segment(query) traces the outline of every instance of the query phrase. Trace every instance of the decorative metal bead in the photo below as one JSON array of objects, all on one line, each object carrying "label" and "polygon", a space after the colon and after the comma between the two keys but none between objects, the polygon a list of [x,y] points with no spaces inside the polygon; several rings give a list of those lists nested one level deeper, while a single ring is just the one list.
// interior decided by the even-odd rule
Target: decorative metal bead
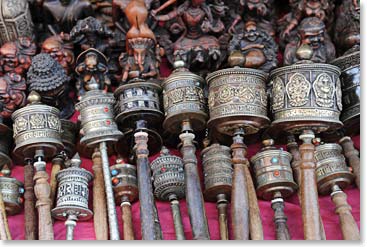
[{"label": "decorative metal bead", "polygon": [[227,200],[230,200],[232,185],[232,176],[233,170],[232,166],[230,149],[229,147],[217,144],[213,144],[210,146],[205,148],[201,153],[202,159],[204,178],[204,186],[205,184],[204,196],[205,200],[210,201],[217,202],[217,195],[221,194],[225,194]]},{"label": "decorative metal bead", "polygon": [[169,150],[164,147],[161,152],[161,155],[154,160],[151,164],[153,174],[154,188],[154,196],[163,201],[169,201],[171,195],[176,195],[177,199],[181,199],[185,197],[185,178],[183,165],[183,161],[180,157],[173,155],[169,154]]},{"label": "decorative metal bead", "polygon": [[269,125],[270,120],[267,116],[267,103],[266,86],[267,74],[259,70],[244,68],[230,68],[217,71],[212,73],[207,76],[207,81],[209,85],[209,97],[208,102],[209,106],[210,118],[208,122],[208,127],[213,128],[220,133],[232,136],[233,130],[240,127],[245,129],[247,134],[252,134]]},{"label": "decorative metal bead", "polygon": [[92,217],[93,213],[88,207],[89,191],[88,186],[89,182],[93,179],[93,175],[88,171],[84,169],[79,167],[80,161],[79,156],[77,162],[73,157],[72,162],[79,163],[59,172],[56,177],[58,182],[58,190],[56,203],[56,207],[52,211],[52,216],[57,219],[62,220],[66,220],[68,217],[68,215],[73,215],[77,216],[81,220],[87,220]]},{"label": "decorative metal bead", "polygon": [[64,148],[61,139],[61,124],[59,116],[60,111],[56,108],[39,103],[40,98],[38,94],[34,92],[31,92],[28,98],[30,104],[14,112],[12,115],[15,144],[14,154],[19,157],[26,158],[33,158],[35,151],[41,147],[44,153],[45,159],[53,157]]},{"label": "decorative metal bead", "polygon": [[122,136],[122,133],[118,130],[117,125],[114,120],[114,112],[113,107],[115,100],[111,93],[106,93],[100,90],[94,90],[90,91],[87,91],[80,102],[76,104],[76,110],[80,111],[82,130],[84,132],[84,136],[79,141],[89,146],[93,146],[97,144],[102,142],[106,142],[110,141],[115,142]]},{"label": "decorative metal bead", "polygon": [[14,178],[6,177],[0,177],[0,193],[2,193],[3,199],[5,205],[6,213],[10,215],[14,215],[20,212],[22,208],[22,204],[24,200],[22,197],[24,192],[23,183],[22,183]]},{"label": "decorative metal bead", "polygon": [[272,200],[275,192],[280,192],[283,197],[287,197],[293,194],[298,187],[296,183],[294,182],[293,175],[290,163],[292,158],[292,155],[282,149],[276,149],[273,145],[273,141],[266,140],[263,142],[264,146],[262,150],[252,157],[251,160],[256,179],[256,191],[258,196],[266,200]]},{"label": "decorative metal bead", "polygon": [[316,170],[317,179],[318,191],[321,195],[330,193],[333,185],[338,185],[342,189],[346,188],[353,180],[354,176],[349,170],[346,164],[345,158],[342,154],[342,147],[338,144],[332,143],[328,143],[317,146],[315,150]]},{"label": "decorative metal bead", "polygon": [[112,183],[113,187],[115,200],[117,205],[120,205],[124,200],[128,200],[130,202],[134,202],[138,197],[138,187],[136,167],[130,164],[117,164],[110,167],[112,179],[118,181],[118,183]]}]

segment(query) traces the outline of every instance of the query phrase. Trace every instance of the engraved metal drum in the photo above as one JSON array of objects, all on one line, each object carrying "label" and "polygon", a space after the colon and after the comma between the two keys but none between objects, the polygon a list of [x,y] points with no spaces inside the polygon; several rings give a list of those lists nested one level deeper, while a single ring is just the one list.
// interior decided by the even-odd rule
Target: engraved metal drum
[{"label": "engraved metal drum", "polygon": [[14,215],[20,212],[22,208],[24,192],[23,183],[22,183],[14,178],[6,177],[0,177],[0,191],[2,194],[3,200],[5,205],[6,213],[9,215]]},{"label": "engraved metal drum", "polygon": [[61,119],[62,134],[61,135],[62,142],[64,145],[64,150],[69,158],[73,157],[76,151],[75,149],[77,136],[77,124],[72,122],[68,120]]},{"label": "engraved metal drum", "polygon": [[222,194],[226,195],[227,200],[230,200],[231,195],[232,183],[232,174],[233,172],[230,149],[229,147],[218,144],[212,144],[212,145],[203,149],[201,153],[203,169],[205,190],[204,191],[204,196],[205,200],[215,202],[217,201],[217,195]]},{"label": "engraved metal drum", "polygon": [[322,195],[331,193],[332,185],[337,185],[343,189],[347,187],[353,180],[354,176],[349,170],[346,164],[345,158],[342,154],[342,148],[339,144],[333,143],[328,143],[317,146],[315,150],[316,170],[317,179],[318,191]]},{"label": "engraved metal drum", "polygon": [[304,129],[311,129],[317,133],[342,127],[342,123],[339,119],[340,113],[342,109],[341,88],[339,76],[341,72],[339,68],[328,64],[314,63],[312,64],[297,64],[276,69],[270,73],[272,84],[271,92],[272,96],[271,109],[274,121],[272,123],[272,129],[276,131],[282,130],[297,134]]},{"label": "engraved metal drum", "polygon": [[88,186],[89,182],[93,179],[93,175],[88,171],[82,168],[76,167],[71,167],[58,172],[56,177],[58,182],[58,189],[56,202],[56,206],[51,212],[53,217],[59,220],[66,220],[69,214],[77,216],[79,220],[87,220],[92,217],[93,213],[88,207],[88,203],[89,191]]},{"label": "engraved metal drum", "polygon": [[163,102],[165,114],[165,119],[163,123],[163,128],[168,131],[176,134],[181,132],[181,123],[185,120],[190,120],[191,127],[196,132],[205,129],[208,116],[206,102],[203,89],[204,88],[205,80],[201,77],[188,71],[180,71],[176,70],[163,82]]},{"label": "engraved metal drum", "polygon": [[33,103],[15,111],[12,115],[15,145],[14,154],[19,157],[26,158],[33,158],[35,151],[39,149],[43,150],[46,159],[53,157],[64,148],[61,139],[61,124],[59,116],[59,110],[53,107],[37,103]]},{"label": "engraved metal drum", "polygon": [[75,105],[75,107],[80,113],[81,124],[84,135],[80,140],[80,142],[85,144],[88,146],[94,146],[99,143],[104,142],[116,142],[121,136],[122,138],[122,133],[118,129],[117,125],[114,120],[114,111],[113,107],[115,100],[111,93],[106,93],[100,90],[94,90],[90,91],[87,91],[80,102]]},{"label": "engraved metal drum", "polygon": [[13,163],[11,157],[10,158],[10,153],[13,143],[12,131],[8,128],[4,128],[4,129],[0,131],[0,171],[4,165],[7,165],[9,169],[10,168],[11,168]]},{"label": "engraved metal drum", "polygon": [[117,164],[110,167],[111,174],[112,178],[112,183],[114,194],[116,204],[120,205],[124,200],[126,201],[133,202],[138,199],[139,194],[138,190],[137,171],[136,166],[129,164]]},{"label": "engraved metal drum", "polygon": [[359,129],[360,113],[360,52],[358,51],[338,58],[333,61],[332,60],[332,64],[338,66],[341,70],[341,80],[342,96],[343,110],[340,117],[341,120],[344,124],[348,132],[349,127]]},{"label": "engraved metal drum", "polygon": [[245,129],[246,134],[252,134],[269,125],[270,121],[267,115],[267,103],[266,84],[267,74],[258,70],[246,68],[230,68],[217,71],[212,73],[207,76],[207,81],[209,85],[209,98],[208,100],[210,116],[208,123],[208,128],[214,128],[220,133],[228,135],[232,135],[233,130],[240,127]]},{"label": "engraved metal drum", "polygon": [[167,201],[170,200],[170,195],[176,195],[177,199],[181,199],[185,197],[185,181],[184,166],[183,161],[179,156],[171,155],[167,149],[163,149],[161,155],[154,160],[151,164],[152,174],[153,172],[154,196],[163,201]]},{"label": "engraved metal drum", "polygon": [[288,152],[281,149],[277,149],[272,146],[265,146],[262,150],[252,157],[251,160],[256,179],[255,185],[257,194],[260,198],[267,200],[272,200],[275,192],[280,192],[282,195],[282,197],[287,197],[292,195],[296,190],[298,186],[294,181],[291,167],[290,163],[292,159],[292,155]]}]

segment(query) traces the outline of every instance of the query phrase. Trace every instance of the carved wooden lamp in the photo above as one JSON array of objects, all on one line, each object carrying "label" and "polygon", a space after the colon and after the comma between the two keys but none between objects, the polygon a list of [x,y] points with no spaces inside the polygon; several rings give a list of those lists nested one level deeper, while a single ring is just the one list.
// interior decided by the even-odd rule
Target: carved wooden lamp
[{"label": "carved wooden lamp", "polygon": [[188,209],[193,236],[193,239],[210,239],[202,192],[200,182],[197,165],[197,160],[195,154],[196,148],[194,142],[195,135],[194,132],[200,131],[206,129],[206,121],[208,117],[206,103],[203,90],[205,81],[203,78],[185,69],[183,61],[176,61],[174,65],[175,69],[172,73],[163,83],[163,98],[165,113],[165,119],[163,123],[163,128],[167,131],[176,135],[180,133],[179,137],[181,140],[181,152],[183,157],[185,176],[185,191]]},{"label": "carved wooden lamp", "polygon": [[132,213],[131,204],[138,199],[138,185],[136,171],[136,167],[133,165],[124,163],[122,159],[117,159],[116,164],[110,167],[112,178],[112,183],[114,191],[115,198],[116,204],[120,206],[122,212],[123,230],[124,240],[135,240],[134,234],[132,217]]},{"label": "carved wooden lamp", "polygon": [[230,199],[232,187],[232,175],[233,171],[231,159],[230,148],[222,145],[215,143],[202,150],[201,154],[203,167],[204,179],[205,190],[204,191],[204,200],[212,202],[216,202],[217,206],[220,234],[222,240],[229,240],[228,232],[227,213],[228,206]]},{"label": "carved wooden lamp", "polygon": [[172,214],[174,225],[176,237],[177,240],[185,240],[185,236],[181,216],[179,202],[178,200],[185,197],[185,183],[183,163],[182,159],[180,157],[170,154],[168,149],[166,147],[162,147],[160,156],[155,159],[151,164],[153,174],[154,194],[159,200],[166,201],[170,201]]},{"label": "carved wooden lamp", "polygon": [[340,145],[333,143],[327,143],[316,146],[315,151],[317,181],[318,191],[320,195],[330,194],[332,200],[336,208],[335,211],[339,216],[340,225],[344,240],[359,240],[360,236],[358,226],[351,213],[351,207],[347,201],[347,196],[342,190],[352,183],[354,177],[347,167],[344,156],[342,154],[342,149]]},{"label": "carved wooden lamp", "polygon": [[223,69],[212,73],[208,75],[207,79],[209,86],[209,106],[210,118],[208,122],[208,127],[224,135],[233,137],[232,152],[232,161],[234,169],[233,173],[231,202],[232,214],[232,222],[235,239],[249,239],[250,234],[252,239],[263,239],[262,225],[255,190],[249,169],[249,162],[246,157],[246,146],[244,143],[244,135],[253,134],[257,132],[261,129],[267,127],[270,121],[267,116],[267,99],[265,82],[266,84],[267,74],[262,71],[254,69],[236,67],[243,64],[244,56],[239,52],[233,52],[229,58],[229,64],[234,68]]},{"label": "carved wooden lamp", "polygon": [[[14,152],[15,156],[23,158],[26,164],[33,164],[36,171],[33,178],[35,183],[34,188],[35,194],[37,199],[36,206],[38,210],[39,226],[39,240],[50,240],[54,239],[51,214],[50,186],[47,181],[49,177],[46,171],[46,159],[52,158],[64,148],[61,139],[61,123],[59,117],[59,109],[42,104],[40,95],[33,91],[28,96],[29,104],[26,106],[16,111],[12,114],[15,145]],[[26,221],[31,220],[26,218]]]},{"label": "carved wooden lamp", "polygon": [[56,207],[52,211],[52,216],[59,220],[65,220],[66,230],[66,240],[74,240],[74,229],[78,220],[89,220],[93,215],[92,211],[88,207],[88,201],[89,193],[88,184],[93,179],[93,175],[88,171],[80,167],[81,161],[78,153],[71,160],[71,166],[58,172],[57,177],[58,185],[58,189]]},{"label": "carved wooden lamp", "polygon": [[254,172],[256,179],[256,190],[258,196],[266,200],[271,200],[271,206],[274,211],[274,217],[273,219],[276,226],[276,240],[290,240],[291,238],[286,221],[288,220],[284,213],[284,198],[292,195],[298,187],[294,181],[290,162],[292,158],[291,154],[281,149],[277,149],[273,146],[274,142],[272,139],[262,141],[264,146],[261,151],[251,158],[251,162],[253,165]]}]

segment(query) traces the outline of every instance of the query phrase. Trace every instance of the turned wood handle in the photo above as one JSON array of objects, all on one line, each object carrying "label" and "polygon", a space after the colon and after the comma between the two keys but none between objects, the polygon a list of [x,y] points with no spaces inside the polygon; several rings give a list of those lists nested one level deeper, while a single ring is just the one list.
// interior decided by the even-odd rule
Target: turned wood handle
[{"label": "turned wood handle", "polygon": [[320,216],[318,200],[318,195],[316,177],[315,169],[316,167],[314,156],[315,147],[311,142],[314,137],[313,133],[311,134],[304,134],[300,136],[304,142],[299,148],[301,156],[300,172],[301,174],[300,188],[301,194],[301,201],[302,215],[304,231],[304,238],[307,240],[321,240],[322,234],[320,230],[321,229],[320,222]]},{"label": "turned wood handle", "polygon": [[134,233],[133,226],[132,215],[131,206],[130,202],[122,202],[121,205],[122,214],[123,228],[123,232],[124,240],[134,240]]},{"label": "turned wood handle", "polygon": [[10,240],[12,239],[11,236],[7,219],[5,204],[4,203],[2,194],[0,191],[0,240]]},{"label": "turned wood handle", "polygon": [[284,202],[282,198],[276,198],[272,200],[272,202],[271,206],[274,212],[274,216],[273,220],[275,224],[276,228],[276,239],[279,240],[291,240],[287,224],[287,218],[284,213]]},{"label": "turned wood handle", "polygon": [[39,240],[53,240],[54,238],[53,228],[52,221],[51,213],[50,186],[47,181],[49,177],[46,171],[41,170],[36,172],[34,178],[35,184],[34,189],[37,200],[36,203],[36,208],[38,209],[39,225]]},{"label": "turned wood handle", "polygon": [[183,158],[185,177],[185,189],[187,206],[191,225],[192,229],[193,239],[198,240],[206,240],[210,239],[210,237],[206,215],[204,201],[202,192],[200,182],[197,165],[197,159],[195,154],[196,148],[193,142],[195,135],[192,133],[183,133],[179,135],[182,144],[181,153]]},{"label": "turned wood handle", "polygon": [[[300,154],[298,145],[294,138],[295,137],[290,137],[289,139],[288,137],[287,149],[292,155],[292,164],[291,162],[292,170],[294,175],[294,179],[299,186],[301,182],[301,174],[300,170],[301,156]],[[321,238],[322,240],[326,240],[326,236],[324,227],[321,216],[320,214],[320,224]],[[300,205],[302,205],[301,190],[299,189],[298,188],[297,193]]]},{"label": "turned wood handle", "polygon": [[355,182],[358,188],[360,188],[360,159],[358,150],[354,148],[354,145],[352,139],[348,136],[341,138],[339,142],[343,148],[344,154],[353,170],[353,172],[355,176]]},{"label": "turned wood handle", "polygon": [[57,173],[61,170],[61,166],[62,167],[64,162],[62,158],[58,157],[55,157],[52,161],[52,168],[50,178],[50,184],[51,192],[50,196],[51,204],[51,208],[54,208],[56,194],[57,192],[57,181],[56,177]]},{"label": "turned wood handle", "polygon": [[36,200],[34,192],[34,183],[33,179],[34,175],[34,168],[31,162],[30,162],[24,166],[24,187],[25,191],[24,196],[24,206],[25,228],[25,239],[28,240],[36,240],[38,235],[38,228],[37,224],[38,224],[36,211],[35,206],[35,200]]},{"label": "turned wood handle", "polygon": [[150,166],[148,158],[149,153],[147,144],[148,142],[148,134],[144,132],[138,132],[134,134],[135,141],[135,145],[137,172],[139,192],[140,208],[141,224],[142,240],[158,240],[163,238],[160,225],[157,216],[156,218],[157,213],[153,192],[151,177],[151,173]]},{"label": "turned wood handle", "polygon": [[184,228],[182,222],[181,214],[180,210],[179,201],[175,199],[170,201],[172,217],[173,219],[176,237],[176,240],[185,240]]},{"label": "turned wood handle", "polygon": [[220,202],[222,203],[217,203],[218,217],[219,222],[220,234],[221,240],[227,240],[229,239],[228,230],[228,226],[227,213],[228,203],[226,202]]},{"label": "turned wood handle", "polygon": [[249,161],[245,158],[246,154],[246,147],[243,142],[243,137],[239,136],[235,136],[233,144],[231,146],[232,152],[233,174],[232,182],[231,201],[231,216],[232,222],[233,236],[235,240],[248,240],[250,231],[249,222],[249,202],[247,186],[246,163]]},{"label": "turned wood handle", "polygon": [[339,190],[339,191],[334,192],[331,194],[332,200],[334,203],[336,207],[335,211],[339,216],[340,224],[343,236],[343,239],[348,240],[360,240],[360,235],[358,226],[352,214],[351,213],[351,207],[348,203],[347,200],[347,196],[343,191]]},{"label": "turned wood handle", "polygon": [[247,159],[247,163],[245,167],[245,172],[247,188],[248,192],[249,210],[250,233],[250,236],[252,240],[263,240],[263,231],[262,224],[258,202],[256,193],[252,178],[249,169],[249,164]]},{"label": "turned wood handle", "polygon": [[93,154],[92,157],[93,164],[92,168],[94,172],[93,189],[93,209],[94,229],[97,240],[108,240],[108,230],[107,213],[106,198],[104,182],[102,167],[102,162],[101,155],[98,149],[96,149]]}]

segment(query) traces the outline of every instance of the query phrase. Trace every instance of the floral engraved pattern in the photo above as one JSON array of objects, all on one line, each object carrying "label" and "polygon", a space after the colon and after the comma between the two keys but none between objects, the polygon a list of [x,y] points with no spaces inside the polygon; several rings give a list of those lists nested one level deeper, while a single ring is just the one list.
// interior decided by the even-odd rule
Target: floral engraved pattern
[{"label": "floral engraved pattern", "polygon": [[35,114],[30,116],[30,123],[31,129],[40,129],[45,127],[45,116],[41,114]]},{"label": "floral engraved pattern", "polygon": [[24,117],[21,117],[17,118],[15,122],[14,135],[15,135],[19,132],[26,130],[27,130],[27,121]]},{"label": "floral engraved pattern", "polygon": [[334,97],[335,87],[334,87],[332,78],[328,74],[324,73],[320,74],[320,76],[319,74],[313,84],[313,89],[315,93],[316,97],[316,104],[322,107],[332,107],[334,103]]},{"label": "floral engraved pattern", "polygon": [[342,101],[342,97],[341,82],[339,78],[337,78],[336,85],[336,100],[338,108],[341,111],[343,108]]},{"label": "floral engraved pattern", "polygon": [[53,129],[58,130],[60,128],[59,119],[56,117],[52,115],[51,114],[48,118],[48,123],[50,128]]},{"label": "floral engraved pattern", "polygon": [[286,87],[287,94],[289,98],[289,104],[294,107],[297,107],[305,105],[309,100],[308,96],[310,92],[311,88],[311,84],[310,83],[305,76],[299,73],[294,73],[290,78],[288,83]]},{"label": "floral engraved pattern", "polygon": [[245,87],[232,87],[227,85],[221,88],[220,88],[218,96],[220,104],[221,103],[227,103],[232,101],[235,102],[253,103],[254,99],[255,101],[256,95],[261,101],[261,93],[257,93],[255,96],[255,94],[251,88]]},{"label": "floral engraved pattern", "polygon": [[273,99],[272,106],[273,110],[278,110],[284,107],[284,85],[282,81],[278,76],[274,81],[273,83],[272,94],[272,101]]}]

